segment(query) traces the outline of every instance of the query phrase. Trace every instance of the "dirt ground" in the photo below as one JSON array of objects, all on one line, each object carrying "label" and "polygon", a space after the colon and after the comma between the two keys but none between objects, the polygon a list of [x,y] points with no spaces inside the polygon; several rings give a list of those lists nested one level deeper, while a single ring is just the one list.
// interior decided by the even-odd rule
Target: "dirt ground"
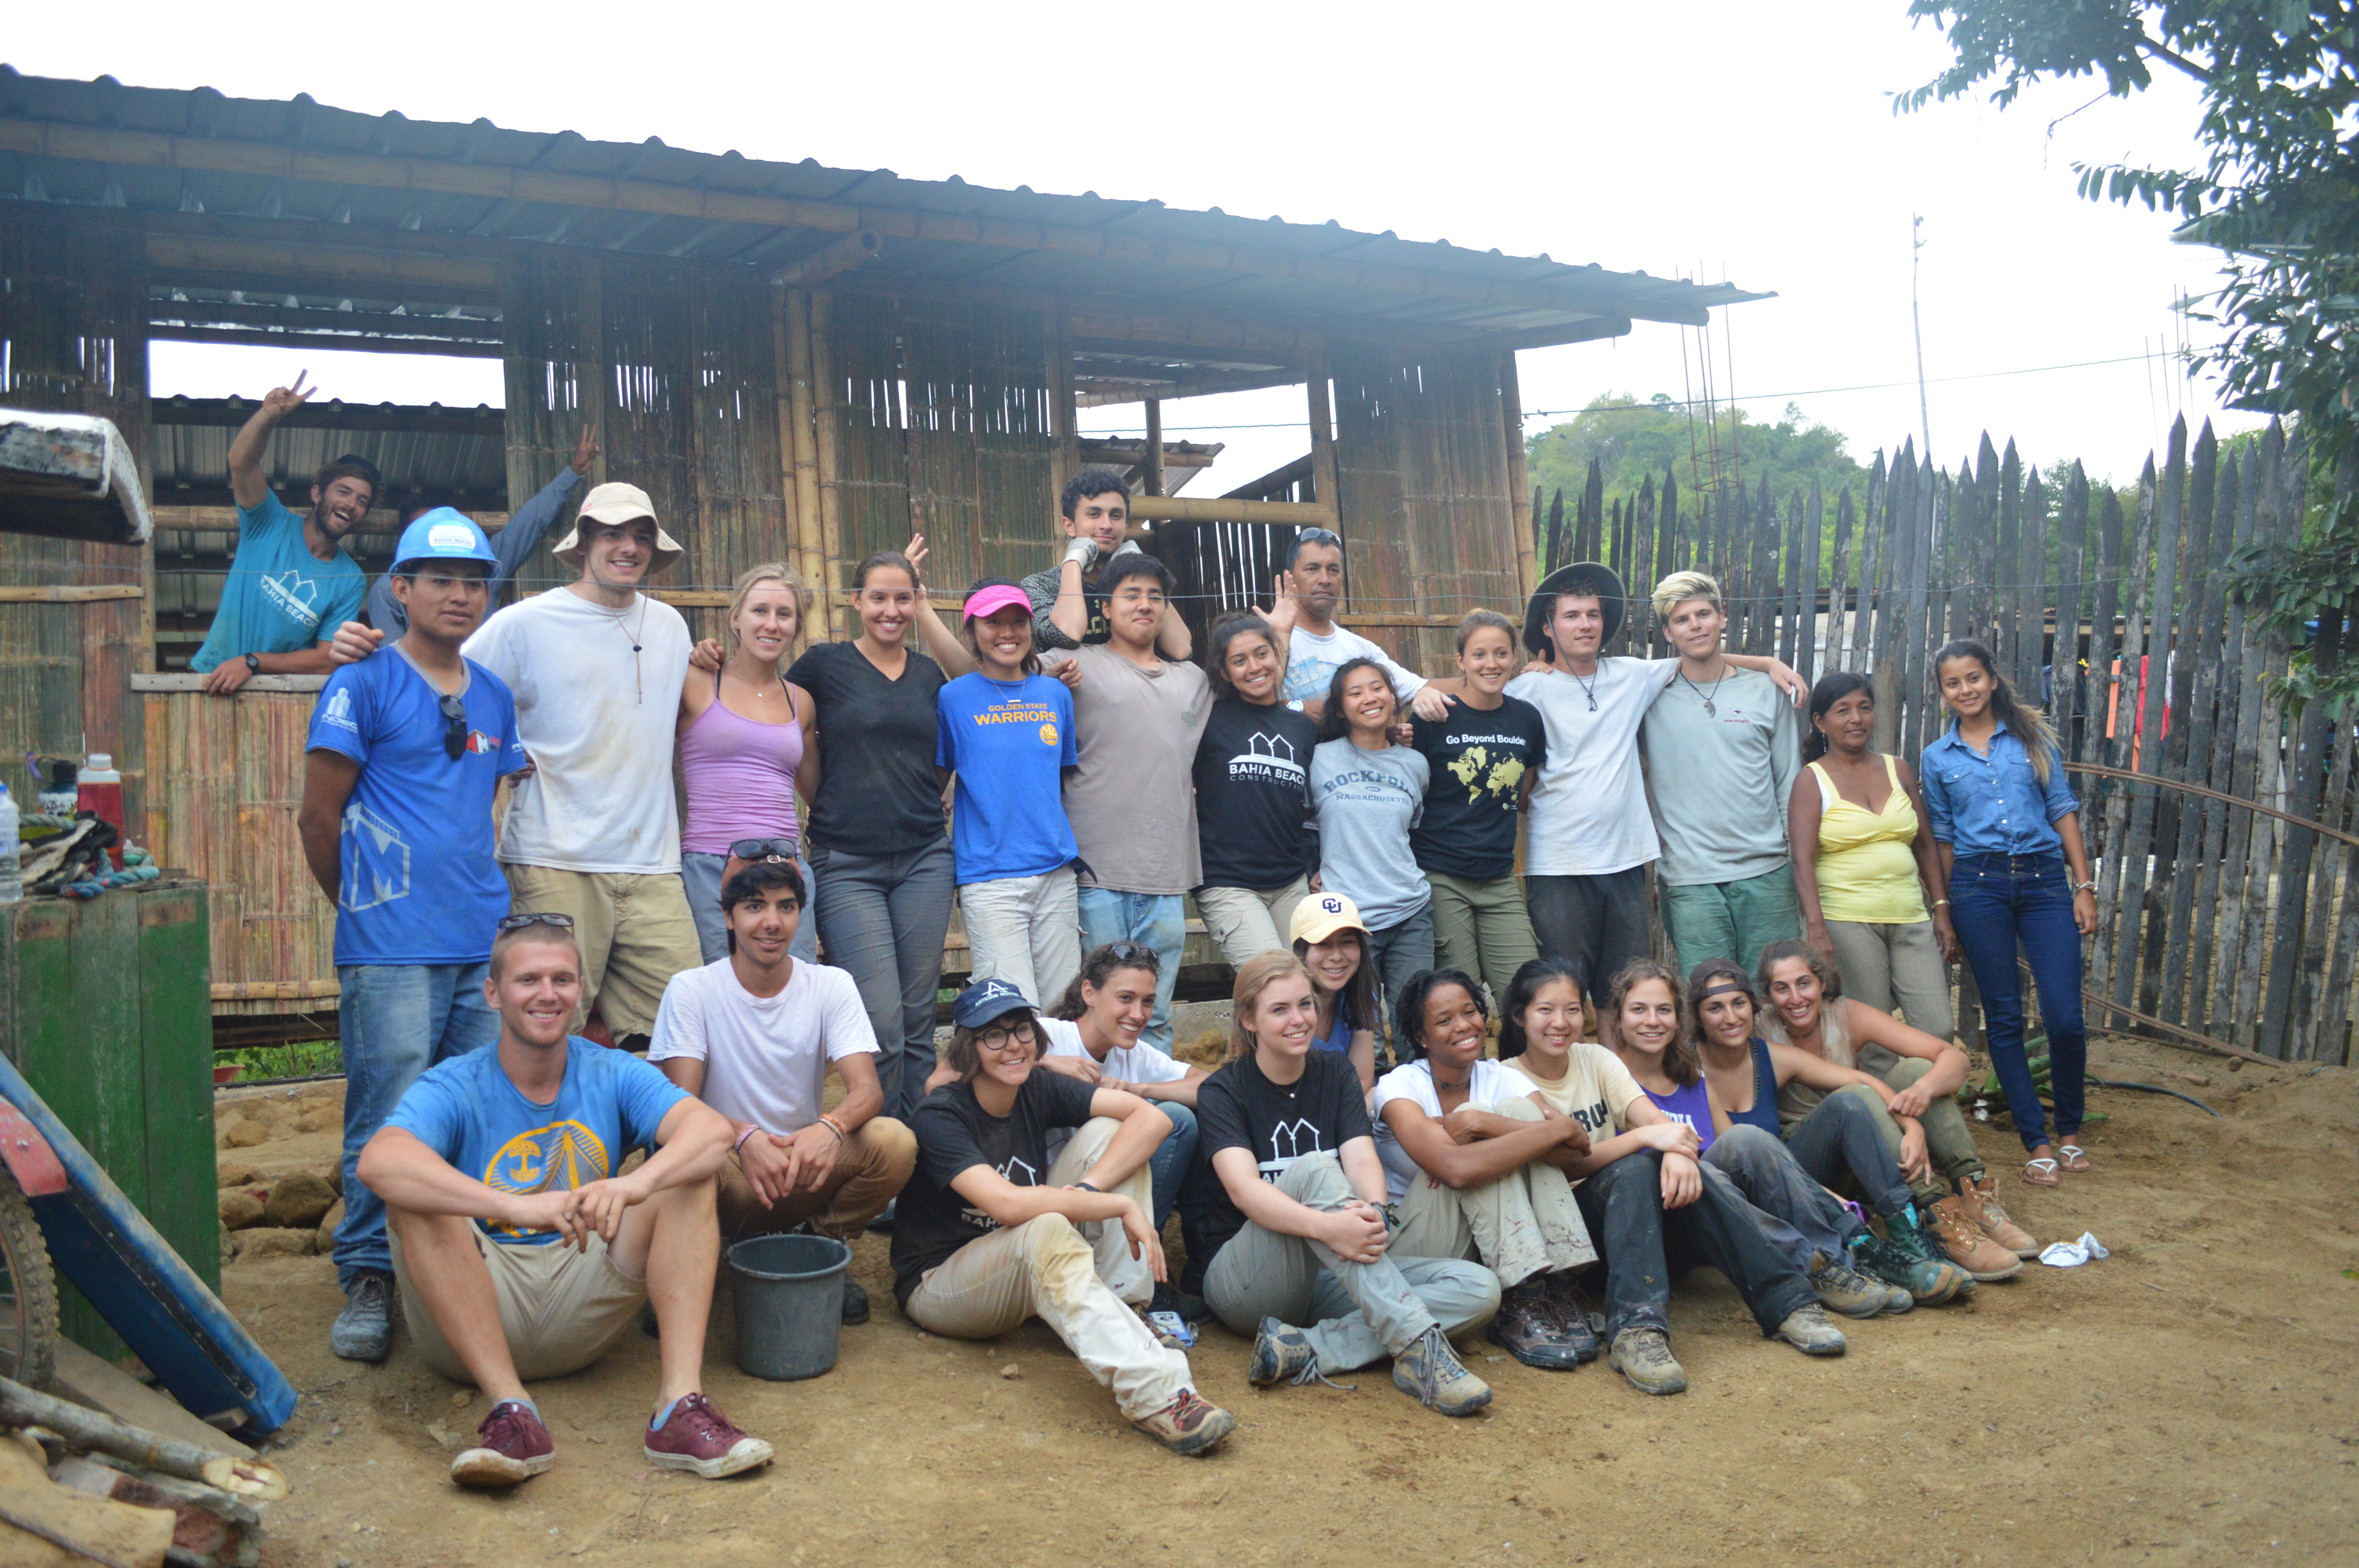
[{"label": "dirt ground", "polygon": [[[1201,1392],[1239,1416],[1238,1433],[1211,1459],[1181,1461],[1140,1437],[1043,1325],[979,1345],[927,1336],[893,1309],[884,1238],[864,1238],[853,1267],[876,1303],[872,1322],[844,1330],[840,1366],[810,1382],[766,1384],[734,1370],[729,1299],[719,1300],[705,1385],[723,1410],[780,1450],[769,1469],[721,1484],[648,1470],[636,1447],[655,1390],[656,1346],[635,1335],[596,1368],[534,1389],[560,1449],[557,1469],[505,1497],[457,1492],[444,1468],[485,1409],[419,1363],[405,1335],[381,1368],[334,1360],[325,1333],[341,1299],[323,1257],[243,1259],[225,1269],[224,1295],[304,1396],[275,1454],[295,1492],[272,1509],[266,1564],[404,1568],[485,1563],[1027,1564],[1390,1564],[1444,1553],[1455,1564],[2359,1563],[2359,1076],[2341,1068],[2243,1066],[2122,1038],[2098,1040],[2094,1073],[2168,1085],[2217,1106],[2223,1119],[2160,1096],[2096,1089],[2088,1146],[2099,1170],[2049,1192],[2022,1187],[2011,1133],[1981,1132],[2012,1211],[2044,1241],[2094,1231],[2113,1257],[2074,1271],[2039,1266],[1958,1304],[1853,1326],[1848,1356],[1815,1362],[1761,1337],[1727,1284],[1709,1271],[1688,1276],[1673,1296],[1673,1344],[1692,1381],[1685,1395],[1647,1400],[1598,1364],[1567,1375],[1527,1370],[1476,1338],[1461,1346],[1498,1396],[1483,1416],[1450,1422],[1396,1393],[1383,1365],[1357,1375],[1358,1390],[1248,1388],[1245,1343],[1212,1324],[1191,1357]],[[332,1161],[334,1138],[323,1130],[223,1154],[270,1173]]]}]

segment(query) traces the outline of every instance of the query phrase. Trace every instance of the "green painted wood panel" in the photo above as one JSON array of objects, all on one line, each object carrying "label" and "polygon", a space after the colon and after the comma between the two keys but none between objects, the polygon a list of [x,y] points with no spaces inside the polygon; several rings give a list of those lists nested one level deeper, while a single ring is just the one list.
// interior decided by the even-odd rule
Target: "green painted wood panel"
[{"label": "green painted wood panel", "polygon": [[137,935],[148,1217],[192,1271],[217,1292],[220,1283],[220,1235],[213,1148],[212,1076],[207,893],[204,885],[192,883],[141,892],[137,896]]}]

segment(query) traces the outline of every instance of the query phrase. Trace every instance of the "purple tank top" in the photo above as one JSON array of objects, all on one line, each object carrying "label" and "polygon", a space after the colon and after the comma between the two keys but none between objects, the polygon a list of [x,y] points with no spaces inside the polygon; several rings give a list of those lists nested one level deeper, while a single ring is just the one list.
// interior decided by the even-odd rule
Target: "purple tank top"
[{"label": "purple tank top", "polygon": [[680,848],[687,852],[726,855],[732,842],[743,838],[798,838],[793,779],[804,750],[800,723],[775,724],[745,718],[729,710],[720,699],[718,673],[714,674],[714,698],[678,739],[678,755],[689,803]]},{"label": "purple tank top", "polygon": [[1691,1128],[1699,1136],[1700,1152],[1709,1148],[1715,1137],[1706,1083],[1700,1077],[1695,1083],[1677,1089],[1668,1096],[1659,1096],[1649,1090],[1644,1090],[1650,1101],[1669,1117]]}]

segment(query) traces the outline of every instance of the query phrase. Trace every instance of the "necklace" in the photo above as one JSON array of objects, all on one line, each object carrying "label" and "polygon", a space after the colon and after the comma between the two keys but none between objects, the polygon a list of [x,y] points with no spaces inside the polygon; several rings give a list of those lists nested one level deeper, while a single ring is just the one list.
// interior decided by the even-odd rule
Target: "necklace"
[{"label": "necklace", "polygon": [[1716,717],[1716,707],[1713,699],[1721,684],[1724,683],[1729,668],[1723,664],[1710,693],[1705,693],[1686,676],[1683,666],[1679,673],[1680,679],[1702,698],[1704,710],[1708,717]]},{"label": "necklace", "polygon": [[1592,676],[1585,680],[1577,674],[1568,671],[1582,688],[1587,699],[1587,710],[1593,713],[1599,710],[1596,693],[1597,672],[1593,672]]},{"label": "necklace", "polygon": [[643,704],[644,698],[643,673],[638,657],[643,651],[642,636],[648,601],[644,595],[634,595],[638,600],[639,616],[637,628],[625,628],[625,618],[628,612],[627,608],[622,611],[607,611],[616,626],[631,643],[635,660],[635,678],[636,700]]}]

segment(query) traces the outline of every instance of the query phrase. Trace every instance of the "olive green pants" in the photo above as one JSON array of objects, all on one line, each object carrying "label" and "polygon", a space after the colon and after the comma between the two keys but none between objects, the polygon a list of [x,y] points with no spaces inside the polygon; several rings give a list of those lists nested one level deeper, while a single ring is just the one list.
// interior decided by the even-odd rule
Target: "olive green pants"
[{"label": "olive green pants", "polygon": [[1513,874],[1480,881],[1428,871],[1435,933],[1437,968],[1460,969],[1482,981],[1488,988],[1495,1011],[1505,1002],[1510,979],[1520,967],[1539,955],[1521,882]]}]

